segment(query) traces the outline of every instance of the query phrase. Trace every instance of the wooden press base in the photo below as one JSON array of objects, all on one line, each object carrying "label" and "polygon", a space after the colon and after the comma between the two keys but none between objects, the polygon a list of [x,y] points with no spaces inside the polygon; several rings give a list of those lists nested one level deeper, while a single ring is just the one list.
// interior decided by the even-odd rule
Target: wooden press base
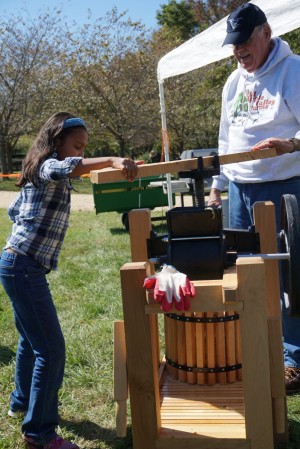
[{"label": "wooden press base", "polygon": [[[147,241],[151,231],[150,210],[141,210],[129,212],[132,262],[124,265],[120,270],[126,344],[126,361],[129,387],[131,408],[133,444],[133,449],[274,449],[274,441],[279,434],[287,438],[287,427],[282,340],[278,262],[274,260],[263,260],[260,256],[237,258],[235,272],[230,275],[231,283],[225,273],[222,280],[208,281],[195,281],[196,296],[191,303],[191,313],[223,312],[236,310],[240,316],[241,359],[243,364],[243,383],[207,386],[187,384],[161,375],[160,336],[157,314],[161,312],[158,304],[151,304],[143,286],[144,280],[153,273],[153,266],[147,263]],[[255,229],[259,234],[262,253],[275,253],[277,246],[275,208],[271,202],[261,203],[257,202],[254,208]],[[121,402],[125,402],[126,385],[121,394]]]},{"label": "wooden press base", "polygon": [[243,383],[239,382],[223,385],[216,384],[211,386],[205,385],[193,385],[175,380],[165,373],[162,380],[163,383],[160,390],[161,404],[161,424],[160,437],[175,438],[205,438],[209,437],[216,438],[246,438],[245,431],[244,403],[243,394]]}]

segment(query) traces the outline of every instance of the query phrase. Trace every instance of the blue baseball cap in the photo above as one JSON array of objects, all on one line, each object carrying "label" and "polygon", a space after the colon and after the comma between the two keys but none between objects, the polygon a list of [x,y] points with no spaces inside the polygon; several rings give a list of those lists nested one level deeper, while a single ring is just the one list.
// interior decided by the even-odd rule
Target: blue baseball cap
[{"label": "blue baseball cap", "polygon": [[230,44],[234,45],[241,44],[245,43],[250,37],[256,27],[263,24],[267,22],[266,16],[262,10],[257,6],[252,3],[246,3],[239,7],[234,11],[230,14],[227,20],[227,35],[222,45]]}]

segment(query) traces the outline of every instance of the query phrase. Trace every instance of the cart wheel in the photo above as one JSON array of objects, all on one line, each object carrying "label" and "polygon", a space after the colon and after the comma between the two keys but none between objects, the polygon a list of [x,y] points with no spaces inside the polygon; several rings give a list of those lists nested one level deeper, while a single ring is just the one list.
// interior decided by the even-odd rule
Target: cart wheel
[{"label": "cart wheel", "polygon": [[127,231],[129,231],[129,222],[128,213],[123,213],[122,216],[122,223]]}]

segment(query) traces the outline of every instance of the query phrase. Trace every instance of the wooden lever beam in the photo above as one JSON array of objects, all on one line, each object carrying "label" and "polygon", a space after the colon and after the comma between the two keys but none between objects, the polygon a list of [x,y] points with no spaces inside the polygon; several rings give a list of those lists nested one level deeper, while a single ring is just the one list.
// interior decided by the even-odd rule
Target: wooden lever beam
[{"label": "wooden lever beam", "polygon": [[[195,170],[198,168],[198,162],[196,157],[192,159],[176,160],[175,161],[155,163],[138,166],[138,171],[137,178],[141,178],[151,176],[161,175],[169,173],[176,173],[180,171]],[[277,151],[274,147],[263,150],[237,153],[222,155],[219,157],[220,165],[263,159],[277,156]],[[95,184],[100,184],[114,182],[124,180],[124,176],[122,175],[121,170],[109,168],[108,169],[96,170],[91,171],[91,182]],[[206,168],[213,164],[213,156],[206,157],[203,157],[203,167]]]}]

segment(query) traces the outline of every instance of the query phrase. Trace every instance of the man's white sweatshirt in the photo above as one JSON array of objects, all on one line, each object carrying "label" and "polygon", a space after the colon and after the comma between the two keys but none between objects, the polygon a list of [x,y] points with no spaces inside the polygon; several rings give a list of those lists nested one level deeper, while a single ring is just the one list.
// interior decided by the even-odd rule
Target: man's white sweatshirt
[{"label": "man's white sweatshirt", "polygon": [[[274,46],[265,64],[253,73],[249,73],[240,66],[229,77],[223,89],[219,139],[219,155],[249,151],[251,147],[263,139],[271,137],[288,138],[295,137],[300,138],[300,57],[293,54],[287,43],[279,38],[273,38]],[[223,190],[227,179],[240,183],[253,183],[287,179],[300,175],[300,151],[266,159],[233,164],[223,165],[219,176],[214,177],[212,187]]]}]

